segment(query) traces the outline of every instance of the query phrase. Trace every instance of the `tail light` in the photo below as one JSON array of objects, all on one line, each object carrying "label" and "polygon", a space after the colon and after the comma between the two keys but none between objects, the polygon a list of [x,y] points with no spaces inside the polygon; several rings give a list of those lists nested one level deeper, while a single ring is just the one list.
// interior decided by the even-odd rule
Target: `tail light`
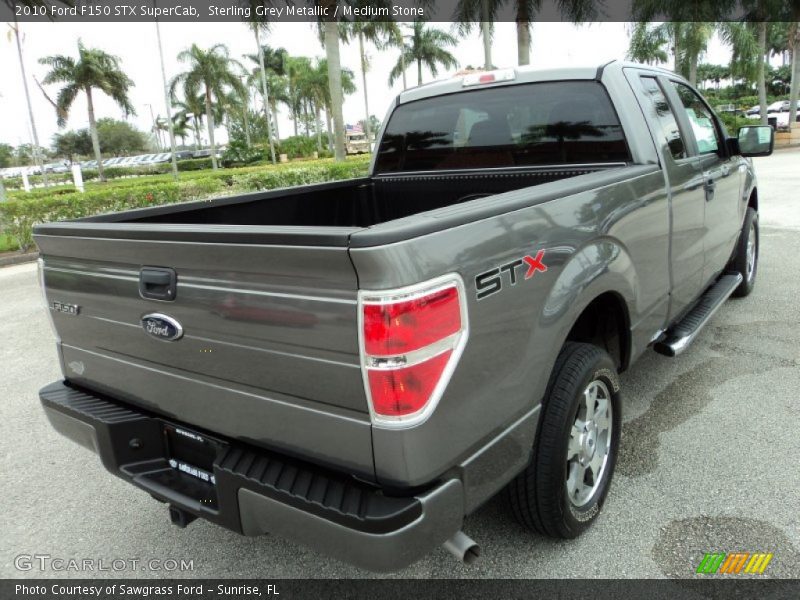
[{"label": "tail light", "polygon": [[450,275],[406,288],[376,292],[363,291],[359,294],[360,344],[365,387],[373,422],[387,426],[408,427],[422,422],[430,416],[444,391],[466,343],[468,332],[465,296],[463,283],[458,275]]}]

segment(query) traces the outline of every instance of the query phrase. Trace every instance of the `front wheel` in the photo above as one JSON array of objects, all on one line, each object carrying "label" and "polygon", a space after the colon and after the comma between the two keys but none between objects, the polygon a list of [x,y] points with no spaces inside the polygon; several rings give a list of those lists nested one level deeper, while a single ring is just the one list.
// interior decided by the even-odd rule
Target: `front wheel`
[{"label": "front wheel", "polygon": [[508,494],[512,511],[520,523],[531,530],[554,537],[575,538],[592,524],[599,514],[610,486],[619,445],[621,425],[621,404],[617,373],[611,357],[601,348],[590,344],[567,342],[560,352],[548,384],[531,464],[508,485]]},{"label": "front wheel", "polygon": [[743,226],[732,262],[732,269],[742,275],[742,281],[732,294],[737,297],[744,297],[749,295],[754,287],[758,268],[759,242],[758,213],[750,206],[746,213]]}]

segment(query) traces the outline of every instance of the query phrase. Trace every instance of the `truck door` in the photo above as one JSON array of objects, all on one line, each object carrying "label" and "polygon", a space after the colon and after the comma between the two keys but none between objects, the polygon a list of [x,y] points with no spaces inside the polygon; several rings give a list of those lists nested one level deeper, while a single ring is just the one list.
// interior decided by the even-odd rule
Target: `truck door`
[{"label": "truck door", "polygon": [[687,309],[704,288],[705,215],[706,207],[702,173],[693,155],[691,147],[687,147],[686,134],[676,117],[673,107],[668,100],[665,91],[669,83],[665,78],[649,74],[641,74],[630,82],[639,88],[640,103],[653,133],[653,138],[660,151],[662,166],[666,174],[666,182],[670,199],[672,230],[670,259],[672,289],[670,299],[669,319],[673,319]]},{"label": "truck door", "polygon": [[692,88],[682,82],[670,79],[670,83],[677,94],[679,102],[674,104],[679,119],[685,122],[686,137],[693,143],[697,169],[702,172],[705,197],[705,259],[703,281],[707,284],[724,269],[729,260],[741,227],[740,201],[741,191],[741,174],[739,170],[740,159],[728,153],[719,123],[710,108]]}]

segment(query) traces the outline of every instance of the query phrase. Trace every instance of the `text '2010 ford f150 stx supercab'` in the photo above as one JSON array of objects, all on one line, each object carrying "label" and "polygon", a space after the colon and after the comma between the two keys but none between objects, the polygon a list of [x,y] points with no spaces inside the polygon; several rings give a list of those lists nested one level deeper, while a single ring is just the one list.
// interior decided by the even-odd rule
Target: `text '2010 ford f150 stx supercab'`
[{"label": "text '2010 ford f150 stx supercab'", "polygon": [[171,519],[183,527],[198,516],[249,536],[272,532],[370,570],[399,570],[441,544],[466,561],[476,558],[479,547],[461,531],[465,516],[503,489],[521,526],[555,537],[575,538],[597,518],[608,491],[619,446],[622,413],[618,376],[649,347],[671,356],[683,351],[727,297],[750,293],[758,266],[758,191],[750,157],[772,152],[772,128],[752,126],[731,137],[702,97],[684,80],[667,71],[617,61],[600,67],[536,71],[522,68],[466,75],[404,91],[394,102],[378,139],[369,177],[37,225],[41,280],[57,340],[64,379],[40,390],[47,418],[58,431],[98,453],[106,469],[168,504]]}]

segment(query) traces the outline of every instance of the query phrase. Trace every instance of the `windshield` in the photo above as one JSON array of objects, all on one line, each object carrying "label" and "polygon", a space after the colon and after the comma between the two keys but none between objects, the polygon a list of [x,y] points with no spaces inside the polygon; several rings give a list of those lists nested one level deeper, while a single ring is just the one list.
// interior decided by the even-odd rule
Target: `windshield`
[{"label": "windshield", "polygon": [[385,172],[611,162],[627,162],[629,154],[622,129],[606,91],[598,81],[566,81],[513,85],[500,88],[478,89],[420,100],[399,106],[393,113],[386,127],[377,156],[376,172]]}]

